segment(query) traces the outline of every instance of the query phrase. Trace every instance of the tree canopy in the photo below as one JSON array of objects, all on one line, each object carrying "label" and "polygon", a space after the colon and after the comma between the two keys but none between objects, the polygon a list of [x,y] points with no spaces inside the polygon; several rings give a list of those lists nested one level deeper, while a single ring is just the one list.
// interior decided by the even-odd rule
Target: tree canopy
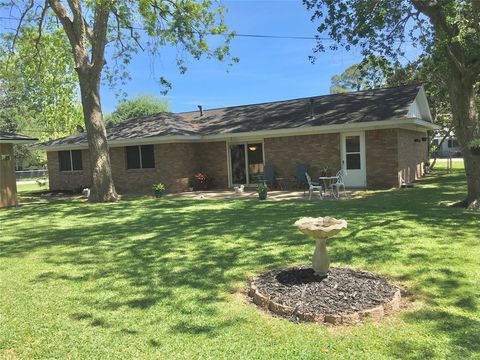
[{"label": "tree canopy", "polygon": [[[318,23],[317,32],[327,35],[334,40],[333,49],[340,47],[349,49],[353,46],[360,47],[363,57],[376,56],[383,56],[398,65],[405,54],[405,42],[421,51],[423,57],[430,57],[433,65],[430,69],[432,73],[441,78],[445,85],[442,89],[448,94],[454,128],[464,157],[467,180],[467,196],[464,204],[471,209],[480,209],[480,159],[470,151],[470,144],[480,137],[480,127],[476,86],[479,82],[480,70],[480,1],[474,0],[459,1],[455,0],[366,0],[362,1],[352,0],[302,0],[308,10],[312,11],[312,21]],[[320,36],[312,59],[326,48]]]},{"label": "tree canopy", "polygon": [[[0,131],[18,132],[34,136],[42,140],[69,135],[76,130],[76,126],[83,123],[79,93],[78,81],[65,37],[62,31],[51,31],[46,34],[43,42],[36,44],[36,37],[35,30],[31,28],[23,28],[16,38],[16,51],[12,53],[8,51],[12,44],[14,36],[8,33],[0,37],[0,109]],[[26,146],[16,146],[15,155],[18,164],[38,166],[45,162],[45,157],[41,153]],[[39,62],[38,55],[45,59],[55,59],[55,61]]]},{"label": "tree canopy", "polygon": [[168,112],[170,109],[168,100],[155,97],[151,95],[142,95],[119,103],[114,111],[110,114],[105,116],[105,121],[107,124],[112,123],[117,123],[127,119],[132,118],[151,115],[162,112]]},{"label": "tree canopy", "polygon": [[391,68],[386,60],[380,57],[373,57],[373,56],[360,63],[352,65],[342,72],[341,74],[332,76],[331,81],[330,93],[339,93],[379,88],[385,86],[386,84],[387,77]]},{"label": "tree canopy", "polygon": [[[224,22],[224,8],[219,1],[203,0],[169,0],[165,1],[157,0],[67,0],[46,0],[40,4],[32,0],[1,2],[0,6],[9,7],[10,14],[18,17],[17,29],[13,36],[11,49],[14,51],[18,34],[26,27],[36,28],[36,44],[42,43],[46,32],[61,29],[66,36],[70,47],[70,56],[77,74],[89,149],[91,169],[91,182],[90,201],[114,201],[118,199],[113,180],[107,139],[100,98],[101,76],[113,83],[124,80],[128,75],[125,70],[135,52],[144,51],[153,55],[158,55],[164,45],[174,46],[178,49],[176,63],[181,73],[187,70],[186,59],[188,55],[198,60],[203,56],[223,61],[229,59],[233,62],[238,60],[230,54],[229,43],[234,34],[228,30]],[[222,37],[220,42],[216,41],[216,46],[211,47],[208,40],[214,34]],[[172,86],[165,77],[161,76],[158,81],[167,89]]]}]

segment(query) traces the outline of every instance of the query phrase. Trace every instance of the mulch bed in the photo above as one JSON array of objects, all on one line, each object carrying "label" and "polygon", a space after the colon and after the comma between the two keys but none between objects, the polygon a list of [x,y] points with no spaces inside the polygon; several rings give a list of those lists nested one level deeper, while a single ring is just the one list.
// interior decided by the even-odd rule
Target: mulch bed
[{"label": "mulch bed", "polygon": [[270,270],[262,274],[253,281],[249,293],[255,303],[279,315],[295,320],[321,322],[350,325],[367,318],[378,320],[389,314],[399,310],[400,304],[400,292],[398,288],[391,284],[383,277],[365,271],[348,268],[331,268],[327,276],[323,278],[315,275],[313,269],[308,266],[299,266],[290,268]]}]

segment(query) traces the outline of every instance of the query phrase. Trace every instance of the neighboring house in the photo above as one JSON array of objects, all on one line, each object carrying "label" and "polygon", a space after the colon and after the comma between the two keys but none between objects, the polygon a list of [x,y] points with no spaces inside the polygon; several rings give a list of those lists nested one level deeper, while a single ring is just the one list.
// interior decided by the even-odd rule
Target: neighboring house
[{"label": "neighboring house", "polygon": [[[277,177],[290,177],[295,175],[297,164],[310,164],[314,178],[320,174],[321,165],[327,165],[335,170],[342,168],[347,170],[346,185],[352,187],[384,188],[399,187],[403,181],[410,182],[423,175],[423,166],[427,156],[427,131],[439,128],[431,122],[431,115],[423,86],[415,85],[255,104],[189,112],[179,113],[163,113],[124,121],[107,129],[114,182],[119,193],[149,192],[153,183],[164,182],[170,192],[185,191],[194,172],[201,170],[213,177],[217,188],[226,188],[238,184],[253,185],[266,164],[273,165]],[[90,159],[85,132],[43,143],[38,147],[47,150],[50,186],[52,190],[76,189],[90,184]]]},{"label": "neighboring house", "polygon": [[440,143],[443,138],[443,135],[436,135],[433,139],[432,144],[438,148],[437,156],[441,158],[450,157],[462,157],[461,149],[460,148],[456,137],[453,133],[449,133],[448,137],[447,137],[443,143],[439,146]]},{"label": "neighboring house", "polygon": [[13,150],[13,145],[18,144],[25,144],[32,143],[38,140],[38,139],[14,133],[4,132],[0,132],[0,208],[8,207],[17,205],[17,192],[15,172],[15,162]]}]

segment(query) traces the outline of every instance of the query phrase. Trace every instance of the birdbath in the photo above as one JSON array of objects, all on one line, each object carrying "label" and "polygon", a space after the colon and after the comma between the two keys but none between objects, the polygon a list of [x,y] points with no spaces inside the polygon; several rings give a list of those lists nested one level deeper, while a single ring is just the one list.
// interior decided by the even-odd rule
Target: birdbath
[{"label": "birdbath", "polygon": [[312,264],[315,274],[323,277],[327,276],[329,268],[329,259],[326,244],[327,239],[335,235],[347,227],[347,222],[342,219],[336,219],[332,217],[320,217],[316,218],[310,217],[303,217],[296,221],[294,225],[298,227],[300,231],[314,239],[316,243],[315,251],[313,255]]}]

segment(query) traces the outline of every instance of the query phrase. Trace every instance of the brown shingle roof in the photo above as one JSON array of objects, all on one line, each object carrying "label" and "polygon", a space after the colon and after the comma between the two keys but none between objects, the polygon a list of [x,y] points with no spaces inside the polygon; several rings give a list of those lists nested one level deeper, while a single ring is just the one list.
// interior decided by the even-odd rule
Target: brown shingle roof
[{"label": "brown shingle roof", "polygon": [[[358,123],[374,121],[383,121],[406,117],[410,106],[415,99],[422,85],[410,85],[398,87],[320,96],[264,103],[204,110],[201,117],[199,111],[176,113],[161,113],[149,116],[129,119],[107,128],[108,140],[114,140],[141,139],[162,136],[175,136],[227,134],[304,127]],[[54,146],[86,143],[86,133],[79,133],[67,137],[50,141],[42,144],[48,146]]]},{"label": "brown shingle roof", "polygon": [[33,141],[31,142],[38,140],[37,138],[31,137],[16,133],[8,132],[0,132],[0,141],[5,142],[10,141],[14,142],[19,141]]}]

